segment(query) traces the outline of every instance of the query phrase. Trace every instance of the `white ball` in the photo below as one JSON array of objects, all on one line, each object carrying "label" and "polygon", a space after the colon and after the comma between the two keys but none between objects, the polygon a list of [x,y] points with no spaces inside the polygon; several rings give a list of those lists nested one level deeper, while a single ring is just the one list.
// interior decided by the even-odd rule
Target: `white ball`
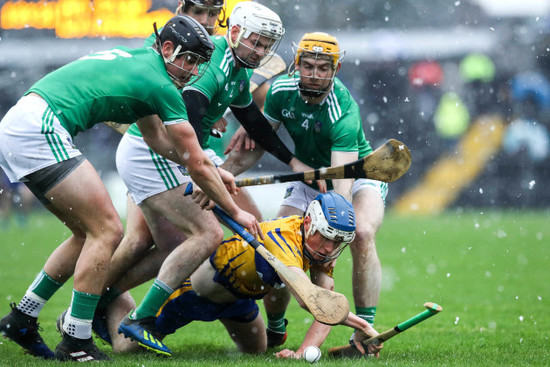
[{"label": "white ball", "polygon": [[304,351],[304,355],[303,353],[304,359],[308,362],[313,363],[318,362],[321,356],[321,352],[320,349],[316,346],[308,346]]}]

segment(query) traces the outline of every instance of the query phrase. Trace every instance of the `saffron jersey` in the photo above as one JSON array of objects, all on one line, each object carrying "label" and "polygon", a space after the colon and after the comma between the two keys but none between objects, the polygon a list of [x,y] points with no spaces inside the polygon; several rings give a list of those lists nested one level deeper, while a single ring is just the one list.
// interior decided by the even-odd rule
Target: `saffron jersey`
[{"label": "saffron jersey", "polygon": [[[264,258],[256,252],[254,248],[247,243],[239,236],[235,235],[222,243],[210,258],[210,262],[216,271],[214,281],[221,284],[239,298],[262,299],[271,288],[282,283],[275,271]],[[311,266],[309,260],[303,256],[303,216],[290,216],[259,223],[266,241],[258,240],[272,254],[287,266],[300,268],[307,272]],[[327,274],[332,277],[332,270],[327,270]]]}]

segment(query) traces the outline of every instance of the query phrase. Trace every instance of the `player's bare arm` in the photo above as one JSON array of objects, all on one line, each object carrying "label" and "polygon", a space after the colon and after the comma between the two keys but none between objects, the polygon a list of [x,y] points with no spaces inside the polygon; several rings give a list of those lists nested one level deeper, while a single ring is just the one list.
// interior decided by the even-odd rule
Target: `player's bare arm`
[{"label": "player's bare arm", "polygon": [[140,130],[147,145],[156,152],[164,157],[177,163],[182,164],[177,154],[175,147],[160,118],[156,115],[151,115],[138,119],[136,123]]},{"label": "player's bare arm", "polygon": [[[336,166],[346,164],[358,160],[358,152],[350,152],[336,151],[332,151],[331,156],[331,166]],[[340,179],[338,180],[333,180],[334,190],[339,194],[345,197],[347,200],[352,201],[352,196],[351,192],[354,181],[353,179]]]},{"label": "player's bare arm", "polygon": [[226,188],[224,183],[221,178],[216,167],[202,149],[198,141],[194,130],[190,124],[180,123],[181,124],[168,125],[166,129],[172,140],[178,155],[194,182],[214,201],[227,212],[231,214],[236,221],[248,229],[251,233],[255,235],[260,232],[260,228],[259,224],[253,215],[242,210],[236,205]]}]

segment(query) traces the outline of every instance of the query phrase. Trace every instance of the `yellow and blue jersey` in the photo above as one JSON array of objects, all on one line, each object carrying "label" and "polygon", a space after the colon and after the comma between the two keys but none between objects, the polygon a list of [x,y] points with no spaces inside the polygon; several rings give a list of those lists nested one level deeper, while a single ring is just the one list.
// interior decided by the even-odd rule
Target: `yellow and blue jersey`
[{"label": "yellow and blue jersey", "polygon": [[[261,255],[257,254],[254,248],[246,243],[240,236],[236,235],[224,241],[210,258],[210,262],[216,271],[214,281],[221,284],[239,298],[246,298],[261,299],[272,287],[282,283],[275,271]],[[287,266],[302,268],[306,273],[310,267],[310,263],[303,255],[303,216],[290,216],[259,223],[266,241],[258,240],[271,253]],[[331,270],[327,275],[332,276]]]}]

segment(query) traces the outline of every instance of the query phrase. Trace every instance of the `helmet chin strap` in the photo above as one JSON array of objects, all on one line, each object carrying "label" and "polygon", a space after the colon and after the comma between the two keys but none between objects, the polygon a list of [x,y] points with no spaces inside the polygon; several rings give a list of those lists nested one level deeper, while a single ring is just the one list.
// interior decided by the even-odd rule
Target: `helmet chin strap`
[{"label": "helmet chin strap", "polygon": [[304,88],[301,81],[297,84],[301,94],[305,97],[314,98],[318,98],[322,96],[328,91],[329,91],[332,86],[332,82],[328,87],[323,90],[316,91]]}]

